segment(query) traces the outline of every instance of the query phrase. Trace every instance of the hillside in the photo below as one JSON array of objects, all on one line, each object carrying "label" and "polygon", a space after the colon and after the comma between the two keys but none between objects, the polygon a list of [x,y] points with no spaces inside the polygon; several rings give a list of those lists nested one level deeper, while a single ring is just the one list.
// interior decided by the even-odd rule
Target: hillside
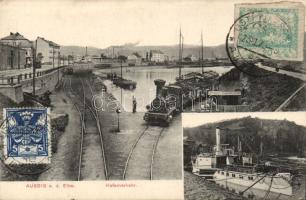
[{"label": "hillside", "polygon": [[[66,56],[74,54],[72,55],[85,55],[85,47],[77,46],[61,46],[61,54]],[[89,55],[100,55],[102,53],[102,49],[101,49],[94,47],[87,47],[88,56]]]},{"label": "hillside", "polygon": [[215,145],[215,128],[218,126],[222,128],[221,133],[221,143],[229,144],[233,146],[237,147],[238,134],[242,142],[242,148],[244,152],[252,152],[259,153],[260,149],[260,142],[262,139],[264,153],[289,153],[300,154],[305,151],[306,141],[306,127],[297,125],[293,122],[285,120],[266,120],[258,118],[245,117],[245,118],[229,120],[217,123],[213,123],[191,128],[184,128],[184,136],[188,136],[188,138],[194,140],[198,144],[206,144],[210,146]]},{"label": "hillside", "polygon": [[[170,57],[178,57],[178,47],[177,45],[169,46],[146,46],[128,45],[124,45],[119,47],[115,47],[115,54],[125,55],[126,56],[131,54],[135,52],[138,52],[141,56],[145,57],[146,53],[150,50],[160,50],[166,54]],[[227,57],[224,45],[218,45],[220,46],[204,47],[204,58],[213,58],[218,57],[223,58]],[[75,55],[85,55],[85,47],[75,46],[62,46],[61,49],[61,54],[64,55],[71,55],[73,51],[74,56]],[[113,47],[104,48],[106,49],[101,49],[93,47],[88,47],[87,49],[88,55],[97,55],[99,56],[102,52],[103,54],[111,56],[113,51]],[[190,54],[194,55],[198,58],[200,47],[201,46],[189,45],[185,45],[183,54],[186,56]]]},{"label": "hillside", "polygon": [[[115,46],[115,53],[127,56],[135,52],[137,52],[144,57],[149,50],[160,50],[166,54],[171,57],[178,57],[178,45],[151,46],[139,46],[136,44],[127,44],[119,46]],[[204,47],[204,59],[209,58],[213,58],[217,57],[222,58],[227,58],[227,56],[225,48],[225,44],[215,46],[210,46]],[[85,47],[77,46],[61,46],[61,53],[64,55],[71,55],[73,51],[73,55],[85,55]],[[107,55],[112,55],[113,49],[112,45],[110,47],[102,49],[103,48],[88,47],[87,52],[88,50],[88,55],[99,55],[103,53]],[[199,56],[200,46],[198,45],[190,45],[186,44],[184,47],[184,51],[183,53],[185,57],[191,54],[197,57]],[[305,62],[301,63],[302,62],[291,62],[290,65],[297,67],[297,71],[299,71],[305,67]],[[304,61],[306,58],[306,44],[304,46]],[[306,39],[305,38],[304,43],[306,43]],[[306,33],[304,37],[306,38]]]}]

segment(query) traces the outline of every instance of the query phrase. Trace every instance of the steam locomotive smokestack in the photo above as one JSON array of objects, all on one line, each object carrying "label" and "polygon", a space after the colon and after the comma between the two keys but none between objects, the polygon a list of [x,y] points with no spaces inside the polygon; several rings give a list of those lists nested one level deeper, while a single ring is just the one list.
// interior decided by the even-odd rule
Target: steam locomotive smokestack
[{"label": "steam locomotive smokestack", "polygon": [[218,127],[216,127],[216,155],[222,155],[221,149],[220,138],[220,128]]},{"label": "steam locomotive smokestack", "polygon": [[165,85],[166,81],[161,79],[157,79],[155,80],[154,81],[154,82],[156,86],[156,97],[160,96],[161,94],[162,87]]}]

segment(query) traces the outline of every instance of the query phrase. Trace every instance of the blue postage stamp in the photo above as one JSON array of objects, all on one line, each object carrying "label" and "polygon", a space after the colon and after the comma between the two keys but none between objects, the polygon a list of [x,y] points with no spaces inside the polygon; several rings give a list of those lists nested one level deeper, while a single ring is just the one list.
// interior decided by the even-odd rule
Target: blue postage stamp
[{"label": "blue postage stamp", "polygon": [[303,61],[304,57],[304,29],[305,25],[304,6],[302,3],[292,2],[276,2],[272,3],[237,4],[235,4],[235,19],[239,20],[235,29],[235,43],[243,57],[252,59],[256,55],[263,59],[268,59],[292,61]]},{"label": "blue postage stamp", "polygon": [[3,128],[5,133],[4,142],[4,152],[5,164],[37,164],[50,163],[51,153],[51,128],[49,110],[48,108],[4,108],[4,114],[5,124]]}]

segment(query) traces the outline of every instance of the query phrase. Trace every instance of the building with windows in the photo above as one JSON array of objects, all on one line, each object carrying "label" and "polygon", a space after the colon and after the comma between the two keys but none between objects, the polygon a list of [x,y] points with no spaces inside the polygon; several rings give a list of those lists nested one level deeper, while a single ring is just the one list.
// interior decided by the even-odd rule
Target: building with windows
[{"label": "building with windows", "polygon": [[0,70],[20,69],[22,69],[26,67],[26,55],[27,51],[24,49],[19,48],[15,46],[11,46],[6,44],[1,44],[0,42]]},{"label": "building with windows", "polygon": [[36,55],[41,54],[42,56],[41,64],[53,65],[55,67],[57,67],[59,65],[60,55],[60,45],[57,44],[42,37],[38,37],[34,46],[36,46]]},{"label": "building with windows", "polygon": [[141,65],[142,61],[142,57],[137,53],[132,53],[134,54],[128,55],[127,60],[128,64],[131,66],[137,66]]},{"label": "building with windows", "polygon": [[7,36],[0,39],[0,43],[6,45],[12,46],[20,49],[25,50],[26,53],[25,53],[26,67],[30,67],[32,66],[32,62],[33,42],[29,40],[19,33],[18,32],[14,33],[11,32],[10,35]]},{"label": "building with windows", "polygon": [[168,56],[163,53],[162,51],[158,50],[151,50],[150,53],[150,61],[153,62],[159,63],[163,63],[167,61],[168,61]]},{"label": "building with windows", "polygon": [[194,55],[191,54],[186,57],[187,58],[192,62],[197,62],[198,60],[198,58]]}]

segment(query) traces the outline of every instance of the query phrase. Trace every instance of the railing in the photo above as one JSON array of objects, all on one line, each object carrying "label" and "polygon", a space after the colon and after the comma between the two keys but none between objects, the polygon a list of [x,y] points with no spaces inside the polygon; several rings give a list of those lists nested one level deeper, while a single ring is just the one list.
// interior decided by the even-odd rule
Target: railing
[{"label": "railing", "polygon": [[248,105],[218,105],[217,108],[218,106],[218,110],[216,111],[221,112],[245,112],[250,111],[250,106]]},{"label": "railing", "polygon": [[[29,73],[17,74],[19,75],[8,76],[4,75],[0,76],[0,85],[14,85],[19,84],[23,81],[28,80],[33,78],[33,72],[27,72]],[[57,67],[50,69],[46,70],[36,71],[35,76],[36,77],[40,77],[50,73],[54,71],[60,70],[61,69],[67,66],[59,66],[61,67]]]}]

